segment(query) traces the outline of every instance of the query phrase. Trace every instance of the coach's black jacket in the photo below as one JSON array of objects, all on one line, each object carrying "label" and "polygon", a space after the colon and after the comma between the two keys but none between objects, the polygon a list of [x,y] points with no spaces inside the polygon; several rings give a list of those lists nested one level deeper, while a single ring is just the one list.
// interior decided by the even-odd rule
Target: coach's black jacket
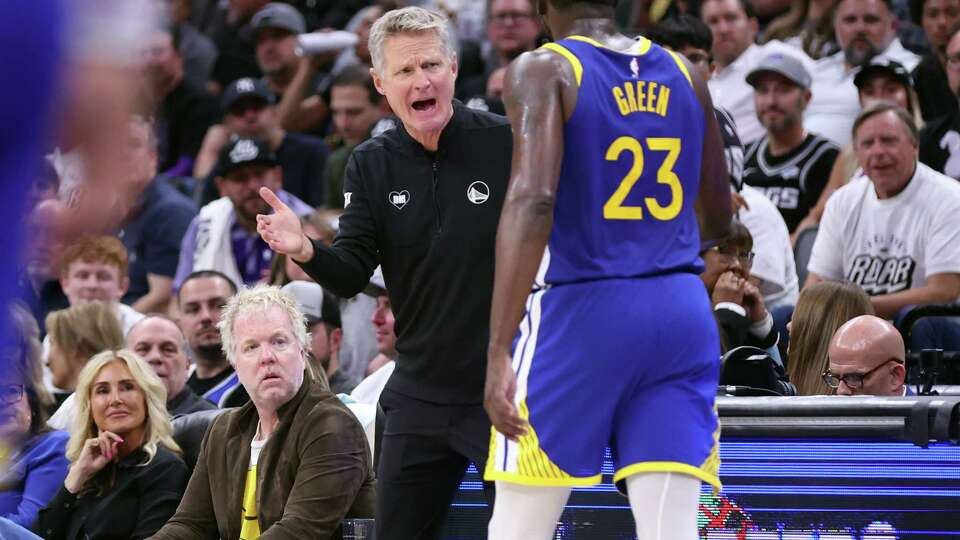
[{"label": "coach's black jacket", "polygon": [[315,256],[301,267],[317,282],[342,297],[352,297],[364,289],[376,265],[381,264],[395,318],[399,361],[387,387],[406,396],[437,403],[478,404],[482,402],[494,268],[495,235],[510,173],[512,145],[511,130],[505,117],[468,109],[455,100],[453,116],[441,135],[436,153],[427,152],[401,125],[363,143],[353,151],[346,169],[344,185],[345,209],[337,238],[330,249],[314,241]]}]

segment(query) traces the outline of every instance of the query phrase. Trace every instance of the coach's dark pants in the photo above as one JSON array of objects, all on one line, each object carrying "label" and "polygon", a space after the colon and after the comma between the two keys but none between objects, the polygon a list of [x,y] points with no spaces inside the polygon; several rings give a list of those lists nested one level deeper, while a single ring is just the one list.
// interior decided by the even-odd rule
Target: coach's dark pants
[{"label": "coach's dark pants", "polygon": [[[376,499],[376,540],[431,540],[440,538],[446,516],[466,470],[471,460],[482,474],[489,449],[490,423],[482,405],[444,405],[425,402],[385,389],[379,400],[384,413],[384,429],[379,456]],[[489,485],[484,489],[488,504],[492,508],[493,488]]]}]

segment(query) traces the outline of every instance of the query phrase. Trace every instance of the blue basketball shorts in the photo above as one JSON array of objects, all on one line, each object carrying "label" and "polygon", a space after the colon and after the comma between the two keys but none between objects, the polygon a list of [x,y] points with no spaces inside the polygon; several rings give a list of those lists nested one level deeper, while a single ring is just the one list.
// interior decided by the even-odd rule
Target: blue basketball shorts
[{"label": "blue basketball shorts", "polygon": [[631,475],[648,472],[677,472],[691,475],[719,489],[719,424],[715,408],[720,362],[719,331],[702,281],[694,274],[672,274],[640,279],[614,279],[559,285],[532,293],[513,348],[513,367],[517,377],[516,408],[529,424],[527,434],[512,442],[492,429],[490,451],[485,472],[485,479],[537,486],[590,486],[601,482],[601,467],[605,448],[611,448],[615,467],[614,481],[618,483]]}]

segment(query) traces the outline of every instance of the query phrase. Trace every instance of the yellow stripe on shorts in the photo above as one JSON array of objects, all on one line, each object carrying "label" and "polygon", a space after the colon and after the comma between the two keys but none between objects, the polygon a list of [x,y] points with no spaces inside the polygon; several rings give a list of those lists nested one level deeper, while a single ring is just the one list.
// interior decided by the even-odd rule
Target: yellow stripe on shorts
[{"label": "yellow stripe on shorts", "polygon": [[[559,468],[539,446],[539,440],[533,427],[528,424],[527,433],[519,438],[517,442],[509,441],[492,428],[490,452],[484,476],[487,481],[500,481],[533,486],[589,486],[601,483],[602,474],[589,477],[574,477]],[[506,443],[508,452],[517,452],[515,472],[502,470],[500,463],[496,463],[497,445]],[[525,420],[529,421],[529,411],[524,400],[519,403],[519,415]]]}]

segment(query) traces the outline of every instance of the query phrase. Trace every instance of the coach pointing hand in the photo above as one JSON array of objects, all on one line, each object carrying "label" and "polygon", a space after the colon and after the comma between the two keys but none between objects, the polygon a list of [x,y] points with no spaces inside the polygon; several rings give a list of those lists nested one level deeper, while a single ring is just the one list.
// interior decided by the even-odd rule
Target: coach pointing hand
[{"label": "coach pointing hand", "polygon": [[259,192],[264,201],[273,209],[274,213],[270,215],[257,215],[257,231],[272,250],[278,253],[290,256],[297,262],[307,262],[313,255],[313,246],[309,238],[303,233],[299,218],[286,204],[281,201],[273,191],[266,187],[262,187]]},{"label": "coach pointing hand", "polygon": [[399,119],[399,125],[356,146],[349,159],[344,176],[345,206],[334,243],[328,247],[304,237],[296,216],[267,189],[260,193],[275,213],[257,217],[258,231],[273,250],[290,255],[321,286],[346,299],[362,291],[378,263],[382,268],[396,322],[398,361],[379,401],[386,415],[378,471],[376,522],[378,540],[438,539],[455,492],[470,462],[483,471],[489,447],[491,425],[483,408],[483,398],[496,230],[510,172],[512,145],[511,129],[504,117],[469,109],[452,99],[458,66],[448,20],[423,8],[411,7],[385,13],[369,31],[373,82]]}]

